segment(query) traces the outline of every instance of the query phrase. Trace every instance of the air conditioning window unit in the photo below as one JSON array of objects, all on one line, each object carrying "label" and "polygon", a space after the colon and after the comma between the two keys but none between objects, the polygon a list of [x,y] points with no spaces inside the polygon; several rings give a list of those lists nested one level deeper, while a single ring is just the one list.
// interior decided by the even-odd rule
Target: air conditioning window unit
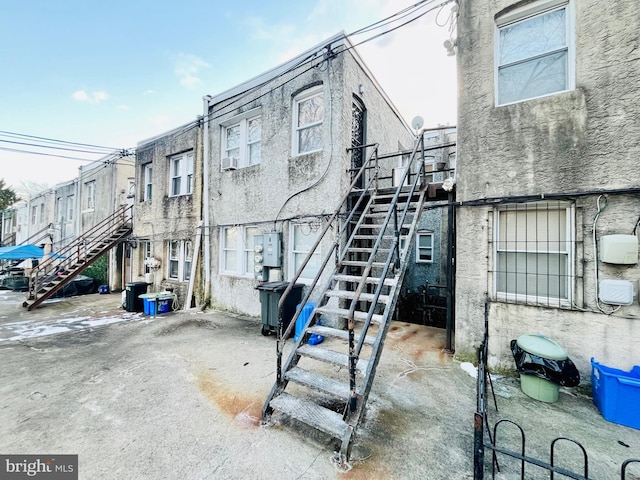
[{"label": "air conditioning window unit", "polygon": [[234,170],[238,168],[238,158],[236,157],[226,157],[222,158],[222,169],[225,170]]}]

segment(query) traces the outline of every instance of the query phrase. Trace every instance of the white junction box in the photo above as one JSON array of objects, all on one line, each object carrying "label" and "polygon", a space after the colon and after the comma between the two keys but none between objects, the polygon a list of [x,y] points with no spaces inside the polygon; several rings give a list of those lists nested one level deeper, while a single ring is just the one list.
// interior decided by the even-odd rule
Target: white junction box
[{"label": "white junction box", "polygon": [[599,258],[602,262],[614,264],[638,264],[638,238],[634,235],[616,234],[614,235],[608,235],[600,237],[600,253]]},{"label": "white junction box", "polygon": [[599,298],[601,302],[612,305],[630,305],[633,303],[634,289],[632,281],[623,280],[607,279],[605,280],[601,280],[599,284]]}]

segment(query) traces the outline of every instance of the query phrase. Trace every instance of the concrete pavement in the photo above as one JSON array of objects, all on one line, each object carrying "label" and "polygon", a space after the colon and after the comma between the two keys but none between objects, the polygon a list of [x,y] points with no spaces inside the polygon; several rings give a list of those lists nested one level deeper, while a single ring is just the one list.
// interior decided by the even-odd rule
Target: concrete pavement
[{"label": "concrete pavement", "polygon": [[[275,415],[272,426],[260,425],[260,409],[275,378],[275,339],[260,335],[260,320],[222,312],[191,310],[150,317],[121,310],[119,294],[91,295],[56,301],[29,313],[19,305],[23,294],[0,293],[0,453],[31,454],[78,454],[80,479],[400,479],[473,479],[473,416],[475,408],[475,380],[454,359],[442,352],[445,331],[401,322],[392,323],[349,471],[341,472],[331,461],[335,444],[316,431],[303,428]],[[562,389],[559,403],[548,404],[532,400],[520,391],[516,377],[495,379],[499,413],[490,408],[490,423],[506,416],[521,425],[527,433],[527,453],[548,460],[549,442],[557,436],[566,435],[580,441],[588,451],[590,478],[619,478],[619,466],[626,458],[640,458],[640,431],[604,421],[588,396]],[[515,478],[516,468],[504,459],[500,478]],[[569,451],[567,461],[575,465],[576,455]],[[532,471],[526,478],[549,478]],[[510,434],[504,436],[506,443],[515,442]]]}]

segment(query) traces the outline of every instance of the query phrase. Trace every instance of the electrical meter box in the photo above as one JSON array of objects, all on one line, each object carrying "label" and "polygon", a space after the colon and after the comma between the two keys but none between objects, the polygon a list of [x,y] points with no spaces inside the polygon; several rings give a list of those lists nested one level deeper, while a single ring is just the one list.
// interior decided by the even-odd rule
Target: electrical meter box
[{"label": "electrical meter box", "polygon": [[263,235],[254,235],[254,275],[257,280],[264,281],[267,277],[268,273],[264,267],[264,258],[263,254],[264,250],[263,241]]},{"label": "electrical meter box", "polygon": [[281,248],[280,233],[278,232],[263,233],[263,265],[267,267],[281,267],[281,254],[280,256]]},{"label": "electrical meter box", "polygon": [[625,280],[608,279],[604,280],[601,280],[599,284],[599,299],[604,303],[612,305],[630,305],[633,303],[634,291],[634,287],[632,282]]},{"label": "electrical meter box", "polygon": [[608,235],[600,237],[600,253],[599,258],[602,262],[614,264],[638,264],[638,238],[634,235],[615,234],[617,235]]}]

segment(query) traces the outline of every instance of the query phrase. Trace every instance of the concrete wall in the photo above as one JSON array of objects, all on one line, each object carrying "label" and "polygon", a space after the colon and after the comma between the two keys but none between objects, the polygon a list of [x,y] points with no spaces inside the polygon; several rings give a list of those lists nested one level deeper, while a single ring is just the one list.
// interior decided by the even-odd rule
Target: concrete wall
[{"label": "concrete wall", "polygon": [[[180,241],[195,240],[197,224],[201,217],[202,166],[200,126],[196,124],[189,124],[152,139],[140,143],[137,148],[135,172],[136,176],[133,237],[137,240],[138,248],[131,252],[131,269],[129,275],[130,281],[145,281],[145,274],[142,242],[149,241],[152,247],[151,255],[161,261],[160,267],[154,274],[154,283],[150,289],[160,290],[164,286],[173,287],[181,306],[184,301],[188,286],[188,281],[176,281],[168,278],[168,240]],[[170,196],[170,157],[189,151],[194,151],[194,182],[192,195]],[[144,201],[144,184],[143,167],[152,163],[152,174],[153,192],[151,200]]]},{"label": "concrete wall", "polygon": [[[575,17],[575,90],[499,107],[495,106],[494,69],[494,42],[495,16],[514,3],[509,0],[462,0],[458,25],[459,107],[458,200],[464,203],[458,213],[457,235],[456,348],[457,352],[471,352],[481,340],[485,299],[493,302],[491,267],[493,253],[489,243],[493,226],[493,209],[486,207],[465,207],[464,202],[484,198],[637,188],[640,180],[636,166],[640,145],[634,139],[640,135],[638,82],[640,78],[639,35],[635,24],[627,19],[640,17],[640,3],[622,1],[605,4],[596,0],[572,1]],[[499,303],[491,305],[490,331],[491,349],[495,362],[513,366],[508,349],[508,340],[521,333],[544,333],[565,346],[585,377],[590,370],[589,357],[614,367],[627,368],[640,361],[632,346],[640,337],[640,310],[637,305],[622,308],[612,315],[601,314],[595,306],[595,282],[591,225],[596,215],[597,194],[576,199],[576,299],[580,304],[570,309],[555,309]],[[608,210],[599,219],[598,233],[631,233],[638,215],[640,201],[637,195],[610,195]],[[617,267],[600,264],[602,278],[625,278],[638,280],[639,266]]]},{"label": "concrete wall", "polygon": [[[351,157],[345,150],[351,146],[351,127],[353,94],[359,95],[367,110],[367,142],[379,142],[381,151],[397,151],[399,142],[406,147],[411,147],[413,137],[370,75],[351,53],[335,56],[319,67],[308,71],[308,65],[276,78],[256,90],[212,106],[210,130],[211,179],[208,188],[211,204],[212,302],[222,307],[251,315],[260,315],[259,295],[255,288],[259,282],[252,276],[234,276],[220,273],[220,232],[223,227],[237,225],[257,225],[264,232],[275,230],[281,233],[283,242],[282,278],[289,280],[289,231],[292,221],[300,221],[314,228],[322,228],[352,183],[346,171],[351,168]],[[260,164],[231,171],[221,171],[222,143],[222,125],[233,117],[256,108],[262,109],[262,156]],[[294,97],[313,85],[322,85],[324,96],[323,149],[318,152],[296,156],[292,156],[292,124]],[[322,252],[328,252],[335,229],[321,245]]]}]

